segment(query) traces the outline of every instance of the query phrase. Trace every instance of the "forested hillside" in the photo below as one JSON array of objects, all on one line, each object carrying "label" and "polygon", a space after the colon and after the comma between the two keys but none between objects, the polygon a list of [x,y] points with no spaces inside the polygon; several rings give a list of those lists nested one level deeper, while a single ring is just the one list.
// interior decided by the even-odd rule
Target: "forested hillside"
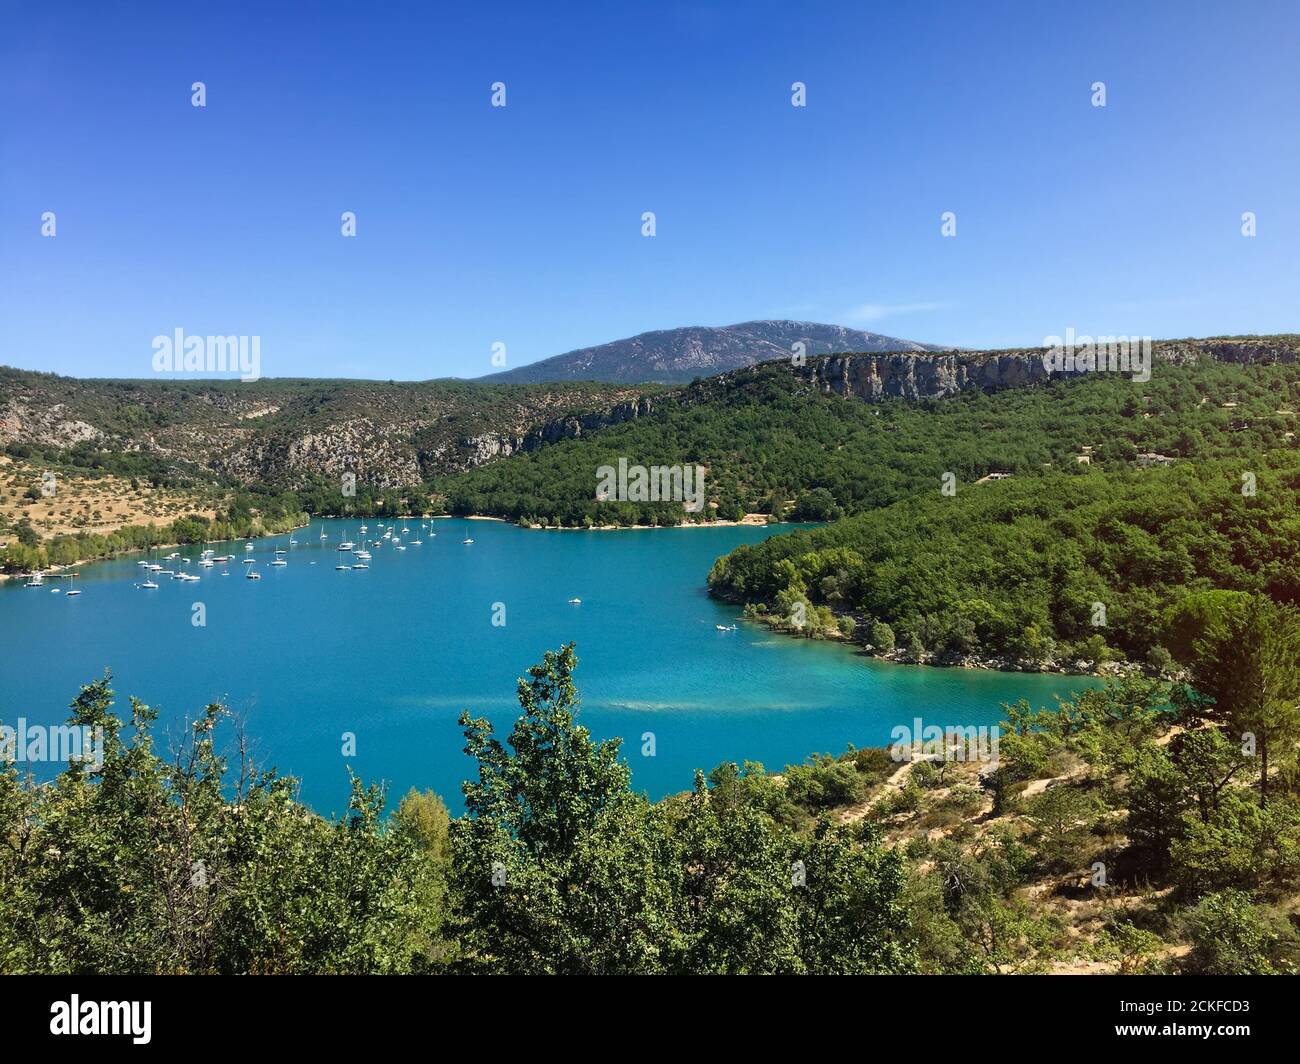
[{"label": "forested hillside", "polygon": [[489,385],[449,380],[413,382],[268,378],[249,382],[229,380],[111,380],[77,379],[0,367],[0,442],[13,457],[134,476],[160,477],[175,483],[290,489],[354,474],[359,484],[377,489],[414,487],[431,475],[458,470],[511,450],[532,428],[564,418],[604,411],[647,390],[587,382],[528,385]]},{"label": "forested hillside", "polygon": [[[853,638],[905,660],[946,662],[993,656],[1009,667],[1032,669],[1103,663],[1116,656],[1166,669],[1165,615],[1181,594],[1213,589],[1262,592],[1281,602],[1300,602],[1300,454],[1290,452],[1178,464],[1169,468],[1051,475],[959,487],[953,497],[935,490],[813,531],[802,531],[739,548],[716,562],[708,580],[713,592],[757,605],[755,612],[786,628],[816,633],[825,611],[853,618]],[[1243,495],[1247,473],[1253,494]]]},{"label": "forested hillside", "polygon": [[1153,452],[1178,459],[1228,457],[1294,447],[1300,404],[1300,368],[1296,364],[1241,366],[1203,360],[1189,365],[1160,364],[1149,383],[1102,375],[986,394],[968,393],[939,401],[866,403],[855,398],[821,394],[783,363],[771,363],[736,376],[696,382],[677,397],[668,397],[642,418],[433,483],[453,513],[479,513],[550,524],[675,523],[683,518],[681,505],[595,501],[596,469],[624,457],[642,465],[696,463],[706,466],[706,483],[718,517],[733,518],[747,511],[819,521],[887,505],[905,497],[937,491],[945,472],[965,486],[990,473],[1009,472],[1021,477],[1052,471],[1071,475],[1135,465],[1139,454]]}]

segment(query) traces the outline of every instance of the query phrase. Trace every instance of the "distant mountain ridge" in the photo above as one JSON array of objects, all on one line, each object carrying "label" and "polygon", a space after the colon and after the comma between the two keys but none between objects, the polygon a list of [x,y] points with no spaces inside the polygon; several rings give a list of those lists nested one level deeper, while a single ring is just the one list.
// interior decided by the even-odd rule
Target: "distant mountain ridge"
[{"label": "distant mountain ridge", "polygon": [[482,382],[519,383],[588,380],[616,383],[681,383],[792,355],[794,343],[803,342],[807,356],[847,352],[932,352],[952,349],[835,325],[789,320],[758,320],[723,327],[693,326],[646,332],[632,337],[576,350],[524,366],[479,378]]}]

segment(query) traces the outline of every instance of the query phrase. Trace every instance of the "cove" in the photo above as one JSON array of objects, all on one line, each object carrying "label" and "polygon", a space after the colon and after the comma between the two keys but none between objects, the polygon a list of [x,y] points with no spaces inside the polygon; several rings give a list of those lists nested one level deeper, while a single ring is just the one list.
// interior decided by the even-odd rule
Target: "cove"
[{"label": "cove", "polygon": [[[347,765],[365,780],[385,780],[391,804],[412,786],[436,790],[455,812],[461,808],[460,782],[473,771],[456,720],[462,710],[491,719],[503,741],[517,716],[516,679],[547,650],[575,641],[582,706],[578,719],[598,738],[621,737],[635,787],[655,798],[690,787],[695,768],[707,771],[723,761],[758,760],[773,772],[812,753],[888,743],[897,725],[992,725],[1002,718],[1001,703],[1026,698],[1037,707],[1097,682],[1084,677],[913,667],[877,662],[840,645],[791,638],[741,620],[739,608],[708,598],[704,579],[716,556],[782,531],[781,526],[627,530],[599,532],[529,530],[498,522],[445,519],[422,523],[407,519],[406,549],[373,548],[368,570],[336,571],[343,537],[360,540],[359,521],[317,521],[296,533],[283,567],[270,564],[288,536],[214,546],[232,562],[200,569],[200,546],[179,549],[190,561],[158,562],[202,577],[194,582],[155,576],[156,589],[143,589],[140,554],[80,568],[73,582],[82,595],[51,594],[54,579],[38,590],[9,580],[0,589],[0,634],[7,666],[0,674],[0,723],[59,724],[81,685],[112,669],[118,716],[128,716],[130,695],[158,708],[160,745],[209,701],[222,700],[242,723],[258,762],[301,779],[303,801],[324,814],[340,812],[348,795]],[[655,757],[643,756],[645,733],[653,733]],[[63,765],[32,766],[45,779]],[[245,556],[262,579],[245,579]]]}]

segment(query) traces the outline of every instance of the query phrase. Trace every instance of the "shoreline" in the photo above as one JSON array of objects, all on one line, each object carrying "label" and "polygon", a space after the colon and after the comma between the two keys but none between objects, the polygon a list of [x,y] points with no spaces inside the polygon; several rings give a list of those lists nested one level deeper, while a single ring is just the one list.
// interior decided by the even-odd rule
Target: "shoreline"
[{"label": "shoreline", "polygon": [[[80,559],[67,565],[52,565],[40,571],[41,576],[55,574],[86,565],[112,561],[138,554],[144,554],[151,551],[196,546],[194,543],[186,543],[172,542],[153,545],[149,547],[127,550],[100,558],[92,558]],[[284,531],[222,540],[205,540],[204,544],[235,542],[290,535],[294,532],[311,526],[310,520],[307,524],[296,526]],[[34,573],[6,572],[0,571],[0,583],[15,578],[30,578]]]},{"label": "shoreline", "polygon": [[466,520],[494,520],[514,524],[518,527],[530,530],[583,532],[604,531],[657,530],[734,527],[750,527],[761,528],[776,525],[793,527],[817,522],[769,522],[766,514],[748,514],[738,520],[685,521],[670,525],[610,524],[583,526],[548,525],[537,523],[522,525],[504,518],[475,515],[463,515]]},{"label": "shoreline", "polygon": [[[996,654],[983,655],[949,656],[926,652],[923,660],[915,659],[899,648],[880,654],[869,644],[855,641],[837,630],[814,636],[801,634],[787,626],[768,623],[763,616],[747,616],[743,613],[746,602],[730,595],[720,594],[710,588],[707,593],[711,599],[742,609],[738,620],[761,626],[771,633],[818,642],[837,644],[859,656],[893,665],[945,669],[957,668],[981,671],[996,671],[1026,675],[1085,676],[1097,678],[1115,677],[1133,674],[1150,675],[1140,663],[1124,660],[1098,663],[1079,658],[1072,662],[1041,664],[1034,668],[1021,667],[1026,661]],[[849,616],[858,621],[852,614],[835,614],[836,618]]]}]

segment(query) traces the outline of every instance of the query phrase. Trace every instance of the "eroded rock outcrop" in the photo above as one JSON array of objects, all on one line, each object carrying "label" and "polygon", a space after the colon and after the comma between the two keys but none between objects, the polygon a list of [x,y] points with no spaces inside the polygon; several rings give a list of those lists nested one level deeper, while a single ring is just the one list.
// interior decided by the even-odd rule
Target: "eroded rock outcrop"
[{"label": "eroded rock outcrop", "polygon": [[[794,370],[823,392],[856,396],[873,402],[893,397],[908,400],[942,399],[969,390],[994,391],[1042,383],[1054,377],[1079,376],[1085,371],[1049,372],[1044,364],[1044,349],[1019,349],[993,352],[969,352],[865,354],[833,355],[813,360]],[[1153,342],[1152,351],[1154,362],[1183,363],[1202,358],[1244,364],[1297,361],[1300,357],[1300,338],[1278,336]]]}]

